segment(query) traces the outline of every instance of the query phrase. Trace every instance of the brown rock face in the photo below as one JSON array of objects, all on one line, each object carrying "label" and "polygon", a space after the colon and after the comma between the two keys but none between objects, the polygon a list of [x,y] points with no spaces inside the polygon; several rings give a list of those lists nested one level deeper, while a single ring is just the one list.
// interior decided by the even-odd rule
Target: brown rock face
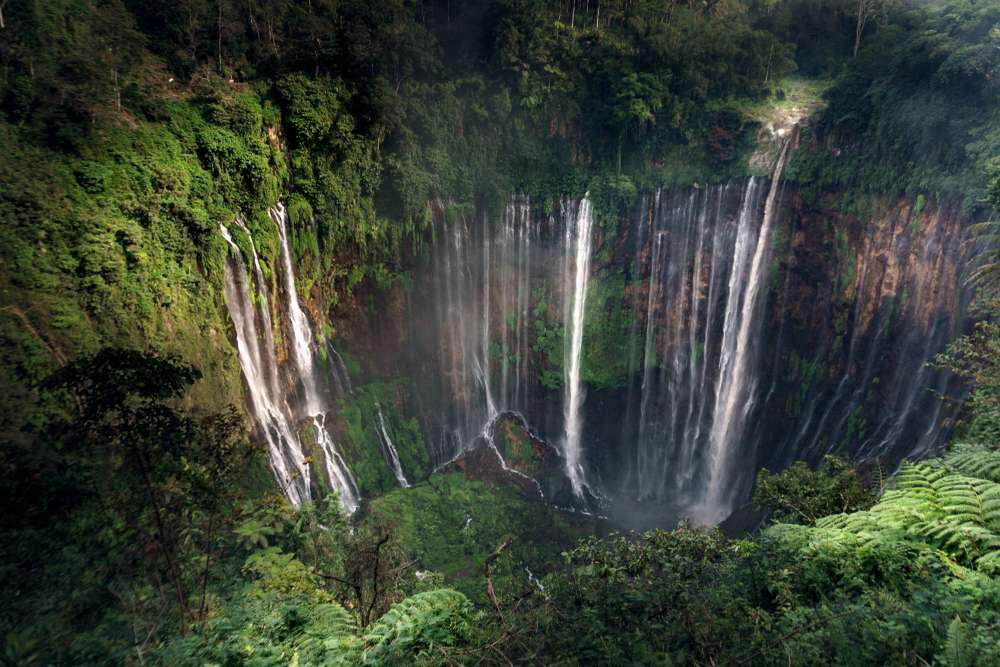
[{"label": "brown rock face", "polygon": [[[731,444],[741,472],[732,482],[745,497],[759,466],[779,467],[801,458],[816,462],[832,450],[860,458],[917,456],[940,444],[948,431],[950,406],[940,395],[961,394],[953,379],[926,363],[963,329],[966,298],[961,279],[966,221],[955,203],[920,196],[874,199],[863,212],[845,212],[841,192],[810,202],[792,182],[779,187],[777,212],[764,254],[759,306],[746,310],[742,301],[770,182],[758,179],[713,186],[648,192],[613,231],[595,228],[590,281],[591,294],[604,294],[604,309],[588,310],[584,342],[583,378],[602,377],[604,384],[589,387],[583,408],[585,464],[600,492],[652,503],[675,502],[705,485],[722,368],[735,349],[726,339],[748,330],[745,365],[751,375],[739,435]],[[341,298],[328,315],[338,345],[361,363],[365,378],[406,377],[412,402],[401,409],[420,418],[435,465],[445,463],[476,440],[496,414],[516,411],[544,441],[559,444],[563,427],[564,320],[567,301],[567,234],[561,211],[541,215],[525,197],[513,197],[502,217],[433,204],[434,236],[426,255],[412,260],[412,284],[383,291],[363,285]],[[455,464],[469,474],[522,486],[529,496],[561,465],[556,447],[537,448],[536,441],[502,419],[495,424],[493,447],[479,447]],[[624,355],[630,356],[614,374],[595,364],[609,364]],[[622,320],[609,324],[615,303],[624,304]]]}]

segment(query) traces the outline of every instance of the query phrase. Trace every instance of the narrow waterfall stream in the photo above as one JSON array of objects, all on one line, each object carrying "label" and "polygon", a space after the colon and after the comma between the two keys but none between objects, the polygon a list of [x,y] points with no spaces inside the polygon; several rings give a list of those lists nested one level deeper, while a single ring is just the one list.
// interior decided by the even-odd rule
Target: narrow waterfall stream
[{"label": "narrow waterfall stream", "polygon": [[[259,337],[256,321],[258,314],[265,323],[270,323],[269,309],[265,286],[259,283],[252,289],[241,252],[225,226],[220,224],[221,234],[231,248],[225,268],[225,286],[226,304],[236,332],[238,355],[259,433],[267,443],[270,465],[280,487],[292,503],[297,506],[311,499],[310,474],[301,445],[291,423],[290,411],[277,387],[278,368],[275,359],[273,337],[269,334]],[[258,309],[253,307],[251,296],[253,290],[262,306]]]},{"label": "narrow waterfall stream", "polygon": [[584,320],[591,255],[592,233],[592,210],[590,200],[586,196],[579,202],[573,222],[566,224],[566,248],[567,252],[565,266],[566,294],[572,294],[572,301],[567,299],[565,327],[569,334],[565,365],[564,431],[563,450],[567,474],[576,497],[582,497],[586,483],[581,450],[582,428],[581,408],[585,397],[581,373]]},{"label": "narrow waterfall stream", "polygon": [[313,420],[317,441],[324,455],[324,463],[330,485],[337,492],[344,508],[352,514],[359,506],[359,493],[353,477],[338,451],[325,425],[326,415],[323,409],[315,371],[315,361],[313,357],[313,336],[309,322],[299,302],[295,284],[295,277],[288,237],[286,209],[281,202],[269,210],[269,215],[278,227],[285,287],[285,295],[291,332],[291,346],[304,394],[304,411]]},{"label": "narrow waterfall stream", "polygon": [[377,434],[382,447],[383,455],[392,471],[400,487],[409,489],[410,485],[404,473],[398,453],[387,428],[381,406],[376,405],[377,410],[378,424]]}]

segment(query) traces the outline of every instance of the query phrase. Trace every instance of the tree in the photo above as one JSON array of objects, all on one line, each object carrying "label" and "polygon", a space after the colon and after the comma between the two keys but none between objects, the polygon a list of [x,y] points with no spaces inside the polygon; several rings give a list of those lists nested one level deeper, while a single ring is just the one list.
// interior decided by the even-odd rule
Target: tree
[{"label": "tree", "polygon": [[854,57],[857,57],[863,32],[869,22],[882,23],[887,20],[889,9],[895,4],[896,0],[857,0],[856,18],[855,39],[853,51]]},{"label": "tree", "polygon": [[[180,361],[133,350],[106,348],[92,357],[74,361],[51,377],[47,385],[69,391],[76,411],[66,428],[69,455],[64,464],[79,466],[79,482],[91,494],[93,514],[82,523],[97,528],[106,553],[106,577],[146,575],[155,591],[169,590],[177,609],[181,632],[207,611],[204,592],[220,527],[237,492],[237,479],[253,452],[243,437],[243,420],[235,411],[196,418],[177,405],[201,372]],[[200,591],[201,601],[192,599]]]},{"label": "tree", "polygon": [[765,469],[758,474],[753,502],[758,508],[771,511],[773,520],[781,522],[812,524],[816,519],[830,514],[868,509],[875,503],[878,490],[864,484],[858,472],[845,460],[835,456],[828,456],[817,470],[812,470],[804,461],[799,461],[783,472],[773,473]]}]

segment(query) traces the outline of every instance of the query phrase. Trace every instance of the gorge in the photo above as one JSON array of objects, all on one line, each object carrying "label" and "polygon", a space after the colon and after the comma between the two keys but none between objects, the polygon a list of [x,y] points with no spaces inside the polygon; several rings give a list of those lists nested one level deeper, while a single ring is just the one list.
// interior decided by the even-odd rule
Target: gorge
[{"label": "gorge", "polygon": [[0,555],[0,664],[326,667],[397,665],[984,666],[1000,665],[1000,102],[1000,3],[974,0],[103,0],[0,1]]},{"label": "gorge", "polygon": [[[829,452],[879,460],[890,472],[904,457],[921,455],[940,447],[949,430],[949,398],[962,392],[948,372],[930,367],[935,355],[963,329],[966,294],[962,284],[964,219],[956,209],[943,202],[880,201],[866,220],[803,204],[795,184],[781,180],[782,164],[795,145],[784,141],[770,178],[756,176],[711,186],[660,188],[637,197],[630,216],[595,224],[589,199],[561,199],[551,213],[540,212],[526,195],[510,195],[500,215],[432,201],[431,243],[425,257],[417,257],[412,288],[392,325],[376,312],[373,333],[399,332],[385,356],[413,388],[398,409],[419,415],[430,461],[428,469],[404,471],[380,407],[370,428],[396,481],[403,487],[488,441],[497,419],[513,412],[561,454],[564,474],[540,480],[544,496],[559,505],[622,516],[633,525],[670,523],[680,516],[715,524],[747,501],[757,468],[786,466],[796,460],[819,461]],[[325,483],[353,513],[362,493],[322,421],[335,412],[340,371],[333,357],[317,358],[332,343],[314,335],[296,292],[282,207],[271,210],[281,238],[283,290],[258,291],[256,313],[233,312],[233,321],[269,323],[269,303],[276,300],[281,338],[290,341],[285,369],[285,413],[312,421],[318,447],[305,454],[288,424],[266,427],[274,399],[255,398],[249,403],[263,430],[280,433],[271,449],[272,466],[292,500],[310,496],[311,479],[323,471]],[[237,336],[249,395],[261,394],[250,378],[280,373],[277,368],[258,370],[259,359],[274,360],[272,334],[249,330]],[[265,351],[255,357],[241,352],[253,337]],[[331,342],[354,355],[351,338]],[[314,461],[314,471],[294,467],[307,456]],[[245,261],[234,256],[230,273],[238,273]]]}]

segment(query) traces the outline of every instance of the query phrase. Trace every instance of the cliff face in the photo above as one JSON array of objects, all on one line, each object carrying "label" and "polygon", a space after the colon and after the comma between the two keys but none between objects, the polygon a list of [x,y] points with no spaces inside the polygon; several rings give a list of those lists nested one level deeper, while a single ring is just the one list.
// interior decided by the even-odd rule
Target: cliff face
[{"label": "cliff face", "polygon": [[791,243],[777,273],[780,286],[771,300],[769,318],[782,344],[769,378],[777,395],[785,400],[766,415],[759,437],[768,438],[760,462],[776,466],[799,457],[814,461],[833,449],[860,457],[883,456],[892,464],[904,456],[922,455],[938,444],[950,421],[950,408],[940,395],[954,395],[959,390],[953,378],[926,365],[963,327],[967,296],[960,280],[963,264],[963,220],[957,205],[918,197],[876,202],[869,215],[845,215],[828,206],[809,207],[792,191],[787,220]]},{"label": "cliff face", "polygon": [[[875,201],[867,213],[843,213],[835,196],[809,204],[793,184],[778,187],[779,208],[762,259],[766,263],[758,306],[749,305],[746,297],[769,181],[757,179],[710,187],[657,191],[641,197],[632,213],[612,224],[595,225],[585,309],[582,374],[585,389],[583,450],[588,483],[595,494],[638,502],[664,516],[693,510],[714,483],[727,485],[734,504],[746,498],[759,466],[779,467],[801,458],[814,462],[833,451],[860,458],[883,457],[889,465],[940,444],[950,422],[951,406],[940,397],[960,392],[952,378],[926,365],[963,328],[966,297],[962,288],[963,219],[957,206],[924,197]],[[411,287],[362,297],[368,307],[342,302],[333,321],[343,344],[375,376],[403,376],[408,382],[399,410],[418,415],[434,464],[444,463],[481,438],[488,424],[504,411],[519,414],[548,442],[564,443],[575,248],[572,201],[542,215],[525,198],[513,198],[498,219],[435,207],[435,238],[428,256],[416,261]],[[748,392],[738,406],[725,406],[724,370],[740,355]],[[734,415],[728,434],[717,425],[726,409]],[[732,464],[729,472],[719,473],[718,451]],[[733,342],[745,333],[746,345]]]}]

